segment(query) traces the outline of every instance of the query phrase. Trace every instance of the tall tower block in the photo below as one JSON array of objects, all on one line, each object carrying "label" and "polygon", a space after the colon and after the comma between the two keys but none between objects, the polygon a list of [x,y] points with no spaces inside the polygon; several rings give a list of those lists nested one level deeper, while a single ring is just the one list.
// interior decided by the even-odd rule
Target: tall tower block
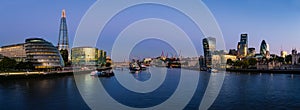
[{"label": "tall tower block", "polygon": [[66,19],[66,14],[65,10],[62,10],[61,22],[60,23],[59,35],[58,46],[57,44],[58,50],[62,51],[60,50],[67,50],[69,54],[69,48],[68,33]]},{"label": "tall tower block", "polygon": [[61,56],[62,56],[65,63],[70,61],[70,50],[69,48],[68,33],[66,19],[66,14],[65,10],[62,10],[61,23],[60,21],[59,37],[57,47],[60,52]]}]

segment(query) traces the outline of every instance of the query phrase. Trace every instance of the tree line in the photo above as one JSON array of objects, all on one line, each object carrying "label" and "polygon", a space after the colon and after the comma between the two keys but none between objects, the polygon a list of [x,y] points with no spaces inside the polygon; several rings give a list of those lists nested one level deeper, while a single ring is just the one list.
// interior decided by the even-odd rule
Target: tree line
[{"label": "tree line", "polygon": [[0,62],[0,71],[3,71],[1,72],[6,71],[27,71],[34,70],[35,67],[34,66],[32,62],[18,62],[15,60],[8,57],[3,57],[3,58]]}]

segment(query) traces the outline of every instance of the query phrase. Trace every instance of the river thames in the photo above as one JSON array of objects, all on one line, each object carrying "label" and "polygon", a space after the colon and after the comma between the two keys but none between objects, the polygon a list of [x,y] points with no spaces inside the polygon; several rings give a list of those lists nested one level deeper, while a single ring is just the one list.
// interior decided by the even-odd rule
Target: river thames
[{"label": "river thames", "polygon": [[[221,89],[219,94],[212,106],[209,108],[213,110],[218,109],[222,110],[259,109],[300,109],[300,75],[294,74],[275,74],[233,73],[227,72]],[[56,109],[90,109],[81,96],[79,91],[76,85],[74,76],[61,76],[63,77],[36,79],[26,79],[4,80],[0,80],[0,110],[13,109],[47,109],[51,110]],[[199,74],[199,81],[195,93],[184,109],[198,109],[199,105],[207,87],[211,73],[188,70],[181,74],[179,69],[168,69],[166,78],[164,80],[163,84],[154,91],[146,94],[138,94],[123,87],[118,81],[117,77],[105,78],[92,77],[89,73],[85,74],[80,74],[80,77],[84,78],[84,81],[99,80],[110,95],[114,99],[120,103],[130,107],[141,108],[154,106],[165,101],[173,94],[179,83],[179,80],[182,75]],[[149,80],[153,74],[161,74],[159,73],[153,73],[148,71],[148,70],[137,73],[131,73],[125,69],[123,70],[115,70],[115,74],[125,74],[130,75],[141,82]]]}]

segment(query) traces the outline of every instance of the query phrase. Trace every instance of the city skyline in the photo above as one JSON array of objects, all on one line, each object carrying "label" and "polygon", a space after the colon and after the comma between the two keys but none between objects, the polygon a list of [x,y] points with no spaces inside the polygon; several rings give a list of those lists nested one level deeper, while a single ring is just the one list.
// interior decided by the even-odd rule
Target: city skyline
[{"label": "city skyline", "polygon": [[[240,36],[240,34],[247,33],[248,35],[249,48],[254,46],[258,51],[262,40],[266,40],[267,43],[270,44],[270,52],[280,55],[281,49],[290,53],[293,48],[299,49],[300,45],[296,42],[300,40],[298,31],[300,26],[300,12],[296,9],[300,6],[300,2],[295,0],[291,0],[287,2],[281,1],[266,0],[266,1],[253,0],[237,1],[238,0],[228,1],[204,0],[204,2],[214,15],[223,33],[226,46],[226,52],[230,49],[235,49]],[[4,16],[1,20],[0,32],[1,38],[0,46],[21,43],[24,39],[32,37],[41,37],[55,44],[58,42],[57,38],[59,35],[59,21],[62,9],[66,9],[68,13],[68,22],[70,45],[72,46],[73,41],[77,27],[85,13],[95,0],[70,2],[68,1],[58,1],[44,2],[31,0],[27,1],[1,1],[0,13]],[[158,56],[162,50],[158,50]]]}]

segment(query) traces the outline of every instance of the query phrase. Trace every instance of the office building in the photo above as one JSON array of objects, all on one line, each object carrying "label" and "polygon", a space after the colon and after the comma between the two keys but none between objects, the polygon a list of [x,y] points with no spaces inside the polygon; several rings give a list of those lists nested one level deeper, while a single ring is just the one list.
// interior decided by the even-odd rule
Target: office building
[{"label": "office building", "polygon": [[39,38],[30,38],[25,40],[25,43],[23,43],[12,45],[5,46],[1,47],[0,52],[2,55],[16,60],[18,62],[32,62],[35,69],[53,69],[60,68],[64,66],[62,57],[61,56],[57,48],[51,43],[43,39]]},{"label": "office building", "polygon": [[238,55],[238,51],[235,49],[230,49],[228,54],[231,55],[237,56]]},{"label": "office building", "polygon": [[[66,14],[65,10],[62,10],[61,23],[60,21],[59,37],[57,47],[60,52],[63,50],[68,52],[63,52],[68,54],[61,54],[64,56],[62,57],[66,59],[65,60],[69,60],[70,58],[69,54],[70,54],[69,46],[68,35],[67,23],[66,18]],[[69,61],[65,61],[67,62]]]},{"label": "office building", "polygon": [[73,67],[74,66],[94,66],[98,65],[105,64],[106,60],[106,52],[93,47],[75,47],[74,49],[73,47],[71,53],[72,51],[71,58]]},{"label": "office building", "polygon": [[51,43],[43,39],[39,38],[30,38],[25,40],[25,44],[24,45],[26,53],[26,61],[31,62],[33,63],[35,68],[38,69],[51,69],[60,68],[64,66],[64,62],[57,48]]},{"label": "office building", "polygon": [[254,57],[256,53],[256,49],[254,48],[248,48],[248,56],[253,57]]},{"label": "office building", "polygon": [[106,58],[107,54],[106,56],[107,53],[103,50],[98,50],[98,64],[101,65],[105,64],[106,62]]},{"label": "office building", "polygon": [[269,47],[265,40],[263,40],[260,47],[260,53],[261,55],[266,57],[267,53],[268,50],[269,52]]},{"label": "office building", "polygon": [[281,51],[281,57],[285,58],[288,54],[286,51]]},{"label": "office building", "polygon": [[238,42],[237,51],[238,49],[238,56],[242,58],[247,56],[248,52],[247,54],[248,50],[248,34],[241,34],[240,42]]},{"label": "office building", "polygon": [[22,44],[16,44],[12,45],[2,46],[0,49],[0,54],[2,54],[4,56],[8,57],[17,61],[18,62],[25,62],[26,58],[26,54],[25,50],[24,43],[20,43]]},{"label": "office building", "polygon": [[300,53],[298,53],[296,49],[293,49],[292,52],[292,64],[294,65],[296,65],[300,64]]},{"label": "office building", "polygon": [[204,38],[203,41],[204,57],[204,66],[208,68],[212,68],[212,63],[213,65],[212,59],[212,55],[216,50],[216,38],[210,37],[206,37],[208,38]]}]

